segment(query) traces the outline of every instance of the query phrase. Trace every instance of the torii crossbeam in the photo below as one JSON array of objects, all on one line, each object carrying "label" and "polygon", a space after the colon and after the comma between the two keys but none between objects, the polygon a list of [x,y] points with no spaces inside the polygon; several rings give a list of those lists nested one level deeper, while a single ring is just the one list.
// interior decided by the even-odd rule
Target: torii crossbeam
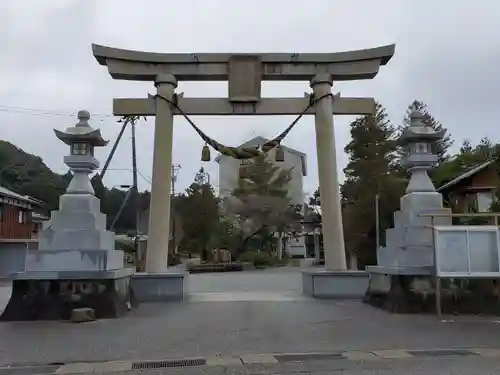
[{"label": "torii crossbeam", "polygon": [[359,115],[372,114],[374,110],[374,98],[344,98],[330,95],[333,81],[372,79],[377,75],[380,67],[387,64],[394,54],[395,44],[371,49],[334,53],[256,53],[234,54],[221,53],[175,54],[152,53],[112,48],[93,44],[92,49],[99,64],[106,66],[113,79],[155,82],[158,97],[138,99],[114,99],[113,110],[115,115],[124,116],[133,115],[156,116],[148,242],[148,256],[146,260],[146,272],[161,273],[166,271],[169,239],[170,195],[172,152],[173,117],[180,113],[161,97],[173,100],[178,81],[228,81],[228,98],[190,98],[177,95],[177,105],[188,115],[296,115],[303,111],[309,102],[309,98],[261,98],[262,80],[281,81],[309,81],[315,98],[323,98],[305,113],[315,116],[315,125],[325,258],[326,268],[332,270],[346,270],[346,265],[334,136],[333,115]]}]

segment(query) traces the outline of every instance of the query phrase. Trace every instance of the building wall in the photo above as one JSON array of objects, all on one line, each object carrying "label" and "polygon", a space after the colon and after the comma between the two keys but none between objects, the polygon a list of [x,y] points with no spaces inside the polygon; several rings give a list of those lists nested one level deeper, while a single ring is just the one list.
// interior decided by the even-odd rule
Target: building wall
[{"label": "building wall", "polygon": [[445,195],[451,198],[452,205],[454,210],[460,212],[469,212],[473,207],[480,212],[484,212],[489,210],[489,207],[493,201],[496,188],[498,185],[499,179],[495,166],[491,165],[478,172],[466,180],[462,181],[448,190]]},{"label": "building wall", "polygon": [[[303,185],[302,162],[301,155],[285,151],[285,162],[275,163],[274,149],[269,154],[267,160],[276,164],[284,169],[288,169],[293,168],[291,174],[291,180],[287,187],[289,196],[293,204],[302,204],[304,201]],[[230,196],[233,190],[238,186],[240,161],[227,156],[220,156],[219,163],[219,195],[221,198]]]},{"label": "building wall", "polygon": [[38,239],[40,231],[42,230],[43,226],[43,222],[41,221],[32,221],[31,228],[31,233],[30,237],[33,239]]},{"label": "building wall", "polygon": [[7,239],[27,239],[31,238],[33,228],[31,222],[31,212],[29,209],[4,203],[0,203],[0,238]]},{"label": "building wall", "polygon": [[473,176],[470,185],[471,188],[490,187],[496,187],[498,184],[499,177],[496,170],[495,165],[491,165],[486,168],[480,171]]}]

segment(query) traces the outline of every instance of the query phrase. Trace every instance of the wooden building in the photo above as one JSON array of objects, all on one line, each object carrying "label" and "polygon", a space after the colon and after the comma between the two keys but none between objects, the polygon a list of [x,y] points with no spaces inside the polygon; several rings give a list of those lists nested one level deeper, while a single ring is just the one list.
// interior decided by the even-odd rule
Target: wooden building
[{"label": "wooden building", "polygon": [[34,239],[38,239],[39,233],[41,230],[44,222],[50,219],[49,217],[40,213],[36,212],[32,212],[31,218],[32,222],[32,229],[31,238]]},{"label": "wooden building", "polygon": [[33,198],[18,194],[10,190],[0,186],[0,239],[31,239],[33,236],[33,232],[38,230],[38,223],[35,228],[32,219],[33,210],[42,206],[43,203]]},{"label": "wooden building", "polygon": [[496,190],[499,183],[499,177],[496,165],[495,160],[490,160],[470,169],[437,189],[443,196],[445,201],[453,211],[458,213],[477,212],[489,212],[492,204],[494,202]]}]

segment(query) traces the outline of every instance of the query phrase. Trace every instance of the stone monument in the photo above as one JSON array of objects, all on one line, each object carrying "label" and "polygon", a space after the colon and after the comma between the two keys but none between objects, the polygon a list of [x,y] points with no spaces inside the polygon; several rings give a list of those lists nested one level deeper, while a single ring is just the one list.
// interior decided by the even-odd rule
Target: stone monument
[{"label": "stone monument", "polygon": [[100,131],[89,126],[90,113],[86,111],[78,111],[78,124],[63,131],[54,130],[57,137],[70,147],[70,155],[64,157],[64,161],[69,167],[73,175],[65,193],[59,198],[59,210],[51,212],[51,218],[40,233],[38,250],[28,250],[25,271],[11,275],[13,282],[12,296],[0,320],[30,320],[69,319],[72,310],[76,308],[90,308],[94,310],[97,318],[119,317],[135,305],[131,288],[131,277],[133,270],[124,268],[124,253],[115,249],[115,236],[113,232],[106,230],[106,215],[100,212],[100,201],[95,195],[89,176],[91,172],[99,167],[99,162],[94,156],[94,148],[104,146],[108,143],[102,137]]},{"label": "stone monument", "polygon": [[386,230],[386,246],[377,249],[377,266],[370,266],[366,268],[370,275],[370,284],[365,297],[365,301],[392,311],[408,310],[407,291],[415,287],[414,283],[424,279],[428,281],[434,270],[434,248],[433,225],[451,225],[451,217],[438,216],[433,218],[421,214],[434,215],[451,214],[451,209],[443,207],[443,202],[441,194],[437,192],[426,171],[437,165],[438,157],[432,151],[432,145],[443,138],[445,131],[436,131],[423,123],[423,115],[417,111],[413,111],[410,116],[411,122],[409,127],[405,129],[400,138],[400,142],[407,153],[400,163],[407,168],[411,175],[405,194],[401,199],[400,204],[401,210],[394,212],[394,227]]}]

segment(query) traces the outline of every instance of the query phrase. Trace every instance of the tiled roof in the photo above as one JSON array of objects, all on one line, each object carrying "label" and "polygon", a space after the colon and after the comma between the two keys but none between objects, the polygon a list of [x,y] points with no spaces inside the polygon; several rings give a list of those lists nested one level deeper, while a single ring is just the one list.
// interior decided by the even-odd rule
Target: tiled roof
[{"label": "tiled roof", "polygon": [[0,186],[0,196],[5,196],[17,199],[22,201],[31,203],[37,205],[41,205],[43,202],[40,201],[28,196],[24,196],[14,192],[4,187]]}]

